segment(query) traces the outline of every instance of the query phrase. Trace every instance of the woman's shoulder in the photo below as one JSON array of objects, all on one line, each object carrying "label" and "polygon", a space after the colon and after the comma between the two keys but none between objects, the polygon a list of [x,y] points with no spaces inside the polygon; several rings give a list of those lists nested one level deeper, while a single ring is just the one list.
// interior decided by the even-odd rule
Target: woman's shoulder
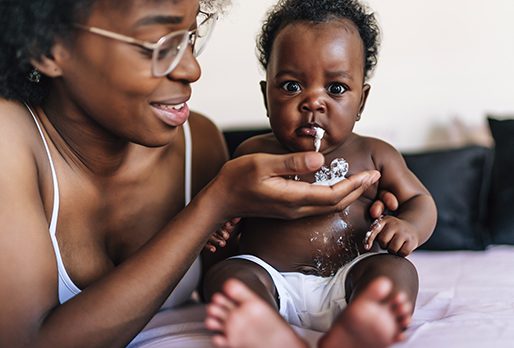
[{"label": "woman's shoulder", "polygon": [[29,111],[25,105],[20,102],[2,99],[0,97],[0,147],[5,151],[1,151],[3,156],[17,156],[21,152],[34,149],[35,137],[37,130],[36,126]]},{"label": "woman's shoulder", "polygon": [[40,159],[45,155],[45,151],[40,144],[41,140],[37,133],[37,128],[27,108],[22,104],[17,102],[0,99],[0,195],[6,198],[5,202],[15,202],[23,197],[31,197],[31,202],[38,204],[34,199],[39,193],[39,177],[40,169],[38,165]]}]

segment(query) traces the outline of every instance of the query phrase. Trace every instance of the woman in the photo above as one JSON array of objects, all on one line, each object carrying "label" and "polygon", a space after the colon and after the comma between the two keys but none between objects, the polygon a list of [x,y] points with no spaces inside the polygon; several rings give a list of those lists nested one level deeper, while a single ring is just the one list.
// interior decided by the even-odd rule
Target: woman
[{"label": "woman", "polygon": [[[253,215],[290,218],[341,210],[379,178],[374,172],[362,173],[332,188],[318,187],[286,180],[281,177],[315,171],[322,165],[322,157],[311,152],[284,156],[254,155],[227,162],[226,150],[220,133],[210,121],[199,115],[189,116],[187,102],[191,94],[191,84],[200,77],[200,68],[195,58],[215,16],[207,12],[222,4],[189,0],[152,1],[138,0],[118,2],[107,0],[23,0],[1,2],[0,105],[0,277],[0,347],[121,347],[130,342],[162,306],[175,306],[186,300],[197,285],[199,274],[198,255],[214,231],[230,218]],[[376,213],[383,209],[379,202],[375,207]]]}]

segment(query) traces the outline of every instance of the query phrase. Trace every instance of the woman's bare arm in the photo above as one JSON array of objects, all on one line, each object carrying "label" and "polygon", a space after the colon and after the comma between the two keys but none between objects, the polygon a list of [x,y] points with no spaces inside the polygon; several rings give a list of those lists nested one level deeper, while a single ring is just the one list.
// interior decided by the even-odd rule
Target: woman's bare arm
[{"label": "woman's bare arm", "polygon": [[216,178],[180,213],[161,231],[132,256],[65,304],[59,305],[57,295],[57,273],[55,257],[48,231],[48,221],[41,198],[38,169],[34,159],[34,149],[25,141],[33,135],[27,129],[34,126],[20,125],[19,119],[3,115],[0,131],[0,161],[2,165],[0,176],[0,272],[2,279],[0,286],[0,346],[17,347],[121,347],[126,345],[146,324],[179,281],[201,250],[212,232],[231,216],[268,216],[292,218],[313,214],[320,214],[342,209],[359,195],[375,180],[370,173],[365,173],[332,188],[318,187],[283,179],[282,175],[304,173],[318,169],[322,162],[322,156],[314,153],[297,154],[281,156],[263,155],[246,156],[227,163]]}]

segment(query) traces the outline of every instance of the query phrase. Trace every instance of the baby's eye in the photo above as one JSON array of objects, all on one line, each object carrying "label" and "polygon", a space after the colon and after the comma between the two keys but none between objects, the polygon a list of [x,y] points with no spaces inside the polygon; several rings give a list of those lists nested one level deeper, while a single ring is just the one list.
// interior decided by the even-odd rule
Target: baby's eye
[{"label": "baby's eye", "polygon": [[332,83],[334,84],[330,84],[327,89],[329,93],[335,95],[339,95],[343,94],[347,90],[345,86],[343,84],[337,83]]},{"label": "baby's eye", "polygon": [[288,81],[284,83],[283,83],[281,87],[286,91],[290,93],[296,93],[300,91],[301,89],[300,85],[296,82],[292,81]]}]

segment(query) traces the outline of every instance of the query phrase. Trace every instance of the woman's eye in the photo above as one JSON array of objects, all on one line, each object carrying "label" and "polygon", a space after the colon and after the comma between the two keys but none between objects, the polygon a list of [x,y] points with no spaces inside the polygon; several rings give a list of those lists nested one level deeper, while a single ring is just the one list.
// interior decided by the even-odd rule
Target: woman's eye
[{"label": "woman's eye", "polygon": [[331,94],[336,95],[340,95],[344,93],[347,90],[345,86],[339,83],[334,83],[328,86],[328,92]]},{"label": "woman's eye", "polygon": [[143,57],[148,58],[150,58],[151,59],[153,55],[153,51],[149,50],[145,48],[139,48],[139,51]]},{"label": "woman's eye", "polygon": [[286,91],[290,93],[296,93],[300,91],[301,89],[300,85],[296,82],[292,81],[288,81],[282,84],[282,88]]}]

